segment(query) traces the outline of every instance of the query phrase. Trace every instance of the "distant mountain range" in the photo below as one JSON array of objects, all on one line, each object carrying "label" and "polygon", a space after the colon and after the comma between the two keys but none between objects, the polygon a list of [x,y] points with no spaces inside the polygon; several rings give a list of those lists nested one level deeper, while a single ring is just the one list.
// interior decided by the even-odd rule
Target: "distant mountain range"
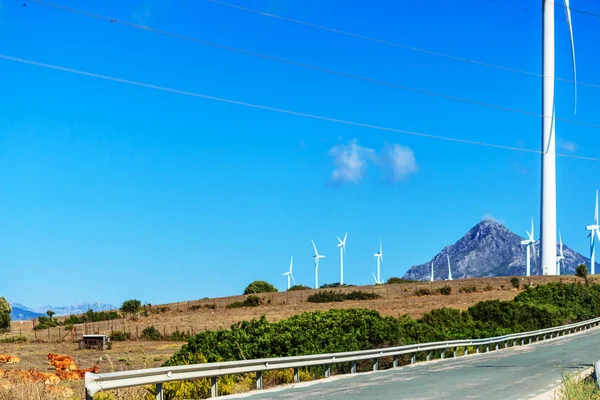
[{"label": "distant mountain range", "polygon": [[[523,238],[512,232],[502,224],[491,220],[484,220],[475,226],[456,243],[446,247],[431,260],[423,264],[411,267],[404,276],[405,279],[416,280],[429,280],[431,264],[433,262],[435,280],[447,279],[448,275],[447,255],[450,259],[453,279],[477,277],[512,276],[526,275],[526,247],[520,244]],[[563,251],[565,258],[565,274],[573,275],[576,267],[581,264],[589,265],[589,259],[574,251],[563,244]],[[538,254],[537,262],[531,261],[531,275],[541,275],[541,262]],[[539,254],[539,240],[534,246]],[[600,264],[596,263],[596,270],[599,270]]]},{"label": "distant mountain range", "polygon": [[46,311],[51,310],[55,312],[55,316],[63,316],[84,313],[91,309],[94,311],[101,311],[114,310],[119,308],[113,305],[95,302],[97,303],[80,303],[67,306],[56,306],[46,305],[36,308],[31,308],[18,303],[11,303],[12,308],[11,317],[13,321],[34,319],[41,315],[46,315]]}]

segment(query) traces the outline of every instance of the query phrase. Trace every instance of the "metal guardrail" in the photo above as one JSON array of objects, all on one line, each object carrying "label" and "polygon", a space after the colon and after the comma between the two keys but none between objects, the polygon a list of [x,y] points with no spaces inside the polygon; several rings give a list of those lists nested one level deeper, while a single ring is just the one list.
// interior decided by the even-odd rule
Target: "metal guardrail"
[{"label": "metal guardrail", "polygon": [[425,353],[427,362],[431,359],[433,351],[442,350],[440,357],[444,359],[449,348],[452,352],[452,357],[457,358],[457,348],[465,348],[464,356],[468,354],[468,349],[474,347],[477,354],[482,349],[487,352],[500,349],[500,345],[507,349],[512,341],[513,346],[528,344],[585,330],[600,325],[600,317],[581,322],[557,327],[490,338],[426,343],[387,348],[358,351],[300,356],[211,363],[166,367],[98,374],[86,373],[85,378],[86,400],[92,400],[94,394],[100,391],[147,385],[156,385],[156,400],[164,399],[162,384],[166,382],[207,378],[211,378],[212,383],[211,392],[213,398],[218,396],[217,378],[221,376],[248,373],[256,373],[256,383],[258,391],[262,389],[262,372],[271,370],[294,369],[294,382],[299,382],[299,368],[317,366],[325,366],[325,377],[330,377],[331,364],[351,363],[351,373],[356,373],[357,361],[373,359],[373,371],[378,370],[379,365],[378,360],[384,357],[393,357],[393,368],[399,367],[399,356],[411,354],[410,363],[416,363],[416,353]]}]

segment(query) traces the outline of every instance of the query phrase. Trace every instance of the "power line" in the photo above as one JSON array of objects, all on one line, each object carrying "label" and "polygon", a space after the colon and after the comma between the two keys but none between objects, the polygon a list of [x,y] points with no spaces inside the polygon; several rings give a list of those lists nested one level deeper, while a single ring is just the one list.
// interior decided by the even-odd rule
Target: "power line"
[{"label": "power line", "polygon": [[[370,124],[312,114],[262,105],[203,94],[176,89],[119,78],[45,63],[0,54],[0,59],[2,59],[35,66],[91,77],[147,88],[194,97],[223,103],[236,105],[284,114],[358,127],[383,131],[398,133],[413,136],[479,146],[506,150],[537,154],[542,154],[542,151],[530,149],[457,138],[424,133]],[[600,162],[600,158],[555,153],[555,155],[560,157]]]},{"label": "power line", "polygon": [[[312,70],[351,79],[407,91],[483,107],[536,117],[544,117],[543,114],[462,98],[431,91],[410,87],[390,82],[348,73],[318,66],[256,52],[221,44],[176,33],[162,30],[113,18],[98,14],[39,0],[26,0],[26,1],[47,7],[121,25],[195,43],[267,60]],[[556,117],[556,120],[568,123],[600,129],[600,125],[579,121],[558,117]]]},{"label": "power line", "polygon": [[[313,23],[262,11],[218,0],[204,0],[206,1],[215,4],[280,20],[317,29],[381,44],[413,51],[444,58],[459,61],[491,68],[543,78],[543,74],[515,68],[503,66],[496,64],[479,61],[425,49],[364,35],[325,26]],[[564,78],[553,77],[555,80],[568,83],[600,89],[600,85],[572,80]]]}]

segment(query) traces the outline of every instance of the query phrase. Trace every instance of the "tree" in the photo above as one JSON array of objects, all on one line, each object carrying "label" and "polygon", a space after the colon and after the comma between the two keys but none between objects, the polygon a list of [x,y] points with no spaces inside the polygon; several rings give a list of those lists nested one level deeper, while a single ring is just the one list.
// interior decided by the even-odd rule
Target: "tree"
[{"label": "tree", "polygon": [[11,323],[10,313],[12,312],[12,308],[8,302],[4,297],[0,297],[0,331],[5,331],[10,329],[10,321]]},{"label": "tree", "polygon": [[48,316],[51,321],[54,314],[55,316],[55,312],[51,310],[48,310],[46,313]]},{"label": "tree", "polygon": [[587,266],[584,264],[580,264],[576,269],[576,276],[581,278],[585,280],[586,286],[588,283],[588,273]]},{"label": "tree", "polygon": [[277,292],[278,290],[271,284],[265,281],[255,281],[248,285],[244,291],[244,295],[251,294],[262,293]]},{"label": "tree", "polygon": [[310,290],[312,288],[302,285],[295,285],[291,287],[287,290],[290,291],[306,290]]},{"label": "tree", "polygon": [[121,307],[121,311],[125,313],[134,314],[138,313],[140,311],[141,307],[141,303],[140,301],[135,299],[131,299],[131,300],[124,301]]}]

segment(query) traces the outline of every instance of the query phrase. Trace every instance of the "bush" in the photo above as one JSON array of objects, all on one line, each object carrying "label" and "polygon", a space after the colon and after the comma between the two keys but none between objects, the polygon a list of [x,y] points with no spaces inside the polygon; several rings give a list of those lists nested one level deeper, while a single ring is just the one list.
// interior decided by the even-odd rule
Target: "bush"
[{"label": "bush", "polygon": [[420,297],[421,296],[430,295],[432,294],[430,290],[426,288],[420,288],[416,290],[415,294]]},{"label": "bush", "polygon": [[586,286],[588,283],[588,270],[586,265],[585,264],[581,264],[576,268],[576,272],[575,274],[576,276],[581,278],[585,280]]},{"label": "bush", "polygon": [[255,281],[248,285],[245,290],[243,294],[246,295],[251,294],[264,293],[277,292],[278,290],[271,284],[267,282],[263,281]]},{"label": "bush", "polygon": [[340,283],[332,283],[328,284],[325,284],[320,287],[320,289],[336,288],[345,287],[355,287],[356,285],[349,284],[345,284],[341,285]]},{"label": "bush", "polygon": [[446,286],[443,287],[438,289],[439,293],[443,295],[450,295],[452,291],[452,287],[446,285]]},{"label": "bush", "polygon": [[460,293],[475,293],[477,290],[476,286],[474,285],[471,286],[461,287],[459,290]]},{"label": "bush", "polygon": [[394,277],[392,277],[388,279],[386,283],[389,284],[396,284],[409,283],[413,283],[418,281],[412,280],[408,280],[400,278]]},{"label": "bush", "polygon": [[325,291],[320,291],[309,296],[308,295],[307,302],[317,303],[336,302],[341,302],[345,300],[345,296],[344,293],[331,290],[332,291],[323,290]]},{"label": "bush", "polygon": [[110,340],[113,341],[124,341],[131,340],[131,334],[130,332],[122,331],[112,331],[110,335]]},{"label": "bush", "polygon": [[345,295],[345,300],[369,300],[374,299],[381,298],[381,296],[377,294],[360,291],[354,291]]},{"label": "bush", "polygon": [[295,286],[291,286],[288,290],[289,291],[308,290],[309,290],[312,288],[302,285],[293,285]]},{"label": "bush", "polygon": [[495,289],[490,285],[488,284],[483,290],[487,292],[492,291]]},{"label": "bush", "polygon": [[124,301],[121,307],[121,311],[125,313],[134,314],[138,313],[140,311],[141,307],[141,302],[138,300],[133,299],[131,300]]},{"label": "bush", "polygon": [[0,332],[2,332],[10,330],[10,321],[11,323],[10,314],[12,309],[8,301],[4,297],[0,297]]},{"label": "bush", "polygon": [[514,288],[519,289],[520,287],[520,280],[516,277],[512,277],[510,281],[513,287]]},{"label": "bush", "polygon": [[153,326],[149,326],[143,330],[141,334],[141,338],[148,340],[157,341],[162,339],[162,336],[159,330]]},{"label": "bush", "polygon": [[250,307],[254,307],[258,306],[262,304],[262,299],[259,297],[254,295],[250,295],[243,301],[238,301],[231,303],[226,307],[229,308],[233,308]]}]

